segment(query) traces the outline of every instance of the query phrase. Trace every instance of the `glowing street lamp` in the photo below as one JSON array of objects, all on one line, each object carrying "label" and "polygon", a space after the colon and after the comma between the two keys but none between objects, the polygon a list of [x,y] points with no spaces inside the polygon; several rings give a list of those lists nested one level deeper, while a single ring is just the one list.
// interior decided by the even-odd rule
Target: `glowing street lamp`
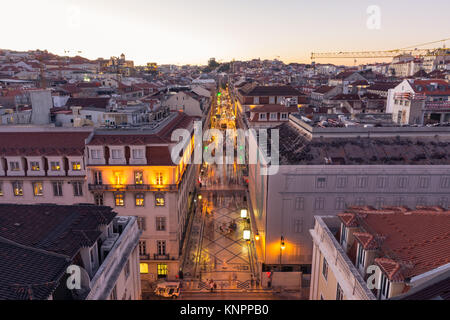
[{"label": "glowing street lamp", "polygon": [[202,199],[202,195],[199,195],[198,198],[200,201]]},{"label": "glowing street lamp", "polygon": [[246,240],[250,240],[251,234],[250,230],[244,230],[243,233],[243,239]]},{"label": "glowing street lamp", "polygon": [[281,250],[285,250],[285,245],[284,238],[285,237],[281,236],[281,242],[280,246]]},{"label": "glowing street lamp", "polygon": [[241,218],[247,218],[247,209],[241,209]]},{"label": "glowing street lamp", "polygon": [[257,242],[260,238],[259,233],[256,233],[255,238],[255,239]]}]

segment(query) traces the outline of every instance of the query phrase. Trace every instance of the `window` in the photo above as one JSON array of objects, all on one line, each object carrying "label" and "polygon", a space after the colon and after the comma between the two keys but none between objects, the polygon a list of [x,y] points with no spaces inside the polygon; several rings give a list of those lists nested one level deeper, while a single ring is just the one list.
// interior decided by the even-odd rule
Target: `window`
[{"label": "window", "polygon": [[295,233],[302,233],[303,231],[303,222],[301,218],[299,219],[294,219],[293,224],[293,228]]},{"label": "window", "polygon": [[366,188],[368,184],[368,177],[357,177],[356,184],[357,187],[360,188]]},{"label": "window", "polygon": [[161,193],[157,193],[155,196],[155,205],[158,206],[164,206],[165,204],[164,194]]},{"label": "window", "polygon": [[135,204],[136,206],[140,206],[140,207],[144,206],[144,194],[140,193],[139,193],[135,195]]},{"label": "window", "polygon": [[325,202],[324,198],[316,198],[315,201],[314,209],[319,210],[324,209],[325,203]]},{"label": "window", "polygon": [[52,183],[53,187],[53,192],[54,196],[61,197],[59,196],[63,196],[62,187],[62,182],[58,181]]},{"label": "window", "polygon": [[316,188],[325,188],[326,186],[326,178],[324,177],[318,177],[316,181]]},{"label": "window", "polygon": [[122,193],[115,193],[114,196],[115,202],[115,206],[124,206],[124,194]]},{"label": "window", "polygon": [[146,221],[145,217],[137,217],[137,222],[139,230],[145,231],[146,229]]},{"label": "window", "polygon": [[96,205],[101,206],[105,205],[104,204],[104,197],[102,193],[98,193],[94,195],[94,200]]},{"label": "window", "polygon": [[361,244],[358,243],[357,260],[356,266],[357,268],[362,267],[364,268],[365,262],[365,252]]},{"label": "window", "polygon": [[94,159],[100,159],[101,157],[101,150],[91,150],[91,158]]},{"label": "window", "polygon": [[378,177],[377,180],[377,188],[386,188],[387,186],[387,177]]},{"label": "window", "polygon": [[135,180],[135,184],[143,184],[143,172],[141,171],[135,171],[134,174]]},{"label": "window", "polygon": [[407,177],[399,177],[398,180],[398,187],[401,188],[405,188],[407,187],[408,179]]},{"label": "window", "polygon": [[14,196],[23,196],[23,183],[19,181],[17,181],[12,183]]},{"label": "window", "polygon": [[336,300],[343,300],[343,291],[338,282],[337,284],[337,289],[336,296]]},{"label": "window", "polygon": [[133,149],[132,154],[134,159],[143,159],[144,157],[144,150],[142,149]]},{"label": "window", "polygon": [[121,159],[122,157],[122,150],[118,149],[112,149],[112,159]]},{"label": "window", "polygon": [[362,206],[366,205],[366,200],[364,198],[358,197],[360,198],[356,198],[355,201],[355,206]]},{"label": "window", "polygon": [[427,199],[424,197],[418,197],[416,202],[416,206],[426,206],[427,204]]},{"label": "window", "polygon": [[157,272],[158,278],[166,278],[168,274],[168,265],[166,264],[158,264],[157,267]]},{"label": "window", "polygon": [[390,282],[388,278],[383,274],[382,276],[381,283],[381,299],[387,299],[389,298]]},{"label": "window", "polygon": [[270,113],[270,119],[273,120],[277,120],[277,113]]},{"label": "window", "polygon": [[266,120],[266,113],[259,113],[259,120]]},{"label": "window", "polygon": [[0,184],[0,196],[3,196],[3,185],[1,181]]},{"label": "window", "polygon": [[119,171],[120,172],[114,172],[114,177],[115,183],[116,185],[120,185],[123,184],[123,173]]},{"label": "window", "polygon": [[125,265],[124,269],[125,279],[129,279],[128,278],[130,274],[130,263],[129,259],[128,259]]},{"label": "window", "polygon": [[92,115],[86,115],[86,119],[88,120],[92,120]]},{"label": "window", "polygon": [[31,163],[30,161],[30,166],[32,171],[39,171],[40,169],[40,163],[36,161],[32,161]]},{"label": "window", "polygon": [[286,113],[281,113],[281,119],[285,119],[284,120],[288,118],[288,114]]},{"label": "window", "polygon": [[146,241],[139,241],[139,254],[141,255],[145,255],[147,254],[146,245]]},{"label": "window", "polygon": [[74,196],[79,196],[79,197],[83,196],[83,192],[82,185],[83,187],[83,182],[81,182],[75,181],[77,182],[72,182],[72,183],[74,190]]},{"label": "window", "polygon": [[405,198],[403,197],[396,197],[394,203],[395,206],[403,206],[405,203]]},{"label": "window", "polygon": [[143,274],[148,274],[148,264],[146,263],[140,263],[140,273]]},{"label": "window", "polygon": [[13,161],[14,162],[10,162],[10,170],[13,171],[20,171],[20,167],[19,162]]},{"label": "window", "polygon": [[159,231],[165,231],[166,229],[166,217],[156,217],[156,230]]},{"label": "window", "polygon": [[340,244],[343,245],[346,241],[347,233],[347,229],[346,227],[342,222],[341,227]]},{"label": "window", "polygon": [[102,185],[102,172],[100,171],[94,171],[93,174],[94,180],[94,184],[97,185]]},{"label": "window", "polygon": [[[439,206],[440,206],[445,209],[447,209],[448,205],[448,199],[449,198],[443,197],[439,199],[439,204],[438,202]],[[1,190],[1,185],[0,188]]]},{"label": "window", "polygon": [[111,292],[110,296],[110,300],[117,300],[117,289],[115,285]]},{"label": "window", "polygon": [[419,188],[428,188],[430,183],[430,181],[429,177],[419,177]]},{"label": "window", "polygon": [[166,241],[164,240],[158,240],[157,243],[157,255],[166,255]]},{"label": "window", "polygon": [[156,179],[156,184],[161,185],[162,185],[164,181],[163,176],[163,175],[160,171],[158,174],[157,172]]},{"label": "window", "polygon": [[51,171],[60,171],[60,162],[55,161],[50,163],[51,169]]},{"label": "window", "polygon": [[72,167],[72,170],[75,171],[80,171],[81,169],[81,163],[78,161],[73,162],[71,163]]},{"label": "window", "polygon": [[342,210],[346,208],[346,204],[345,199],[344,197],[337,197],[336,200],[335,205],[335,209],[338,210]]},{"label": "window", "polygon": [[326,280],[327,280],[328,272],[328,264],[325,258],[323,258],[323,263],[322,274],[325,279]]},{"label": "window", "polygon": [[375,206],[378,210],[379,209],[385,205],[385,199],[381,197],[377,197],[375,200]]},{"label": "window", "polygon": [[450,188],[450,177],[442,177],[441,180],[441,188]]},{"label": "window", "polygon": [[347,177],[337,177],[337,188],[345,188],[347,185],[347,181],[348,181]]},{"label": "window", "polygon": [[295,200],[294,205],[296,210],[303,210],[304,208],[304,198],[302,197],[299,197],[295,198]]}]

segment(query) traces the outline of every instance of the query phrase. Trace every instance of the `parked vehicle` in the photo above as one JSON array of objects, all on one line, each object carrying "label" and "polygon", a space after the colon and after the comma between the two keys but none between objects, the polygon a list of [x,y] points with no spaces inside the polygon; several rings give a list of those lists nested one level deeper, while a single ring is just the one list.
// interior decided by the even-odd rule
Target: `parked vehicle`
[{"label": "parked vehicle", "polygon": [[163,283],[158,283],[154,293],[157,295],[163,297],[175,299],[180,296],[179,295],[181,290],[180,289],[180,283],[178,282],[161,282]]}]

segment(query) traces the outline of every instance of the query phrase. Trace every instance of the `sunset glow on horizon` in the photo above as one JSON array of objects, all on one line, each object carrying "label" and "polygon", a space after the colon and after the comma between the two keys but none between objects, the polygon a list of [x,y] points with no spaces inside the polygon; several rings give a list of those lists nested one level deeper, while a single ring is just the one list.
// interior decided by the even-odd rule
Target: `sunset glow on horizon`
[{"label": "sunset glow on horizon", "polygon": [[[81,55],[90,59],[107,58],[124,54],[138,66],[151,62],[162,64],[206,64],[211,56],[220,61],[260,59],[279,59],[285,62],[311,63],[310,52],[378,50],[395,49],[450,37],[450,2],[444,0],[434,1],[433,5],[424,6],[422,1],[385,1],[348,0],[344,3],[336,1],[324,1],[282,0],[278,1],[260,0],[211,2],[204,0],[183,1],[137,0],[124,1],[52,0],[33,1],[18,0],[2,3],[3,13],[20,12],[20,23],[17,22],[17,14],[3,14],[3,23],[10,30],[2,33],[0,49],[22,50],[45,49],[53,53],[62,55],[66,49],[74,56],[81,50]],[[367,21],[370,17],[366,8],[374,4],[380,8],[380,28],[368,28]],[[324,60],[316,61],[322,63],[353,64],[353,60]],[[408,5],[408,11],[403,10]]]}]

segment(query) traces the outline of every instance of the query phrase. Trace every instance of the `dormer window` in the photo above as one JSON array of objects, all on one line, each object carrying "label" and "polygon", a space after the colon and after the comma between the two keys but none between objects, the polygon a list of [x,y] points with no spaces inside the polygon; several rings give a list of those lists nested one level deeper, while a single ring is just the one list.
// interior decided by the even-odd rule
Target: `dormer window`
[{"label": "dormer window", "polygon": [[40,163],[37,161],[32,161],[31,163],[30,161],[30,166],[32,171],[39,171],[40,169]]},{"label": "dormer window", "polygon": [[259,115],[259,119],[262,120],[266,120],[266,114],[264,113],[260,113]]},{"label": "dormer window", "polygon": [[75,171],[80,171],[81,169],[81,163],[79,161],[75,161],[71,163],[72,165],[72,170]]},{"label": "dormer window", "polygon": [[340,243],[343,247],[345,245],[347,236],[347,229],[345,225],[343,224],[341,224],[341,230]]},{"label": "dormer window", "polygon": [[390,280],[388,279],[384,273],[383,273],[381,277],[381,282],[380,299],[384,300],[389,298],[390,284]]},{"label": "dormer window", "polygon": [[50,164],[51,170],[54,171],[60,171],[61,167],[60,169],[60,162],[56,161],[52,161]]},{"label": "dormer window", "polygon": [[15,161],[11,161],[13,162],[10,162],[10,170],[13,171],[20,171],[20,166],[19,162]]},{"label": "dormer window", "polygon": [[100,159],[101,157],[101,150],[91,150],[91,158],[94,159]]},{"label": "dormer window", "polygon": [[144,157],[144,150],[142,149],[133,149],[132,154],[134,159],[143,159]]},{"label": "dormer window", "polygon": [[364,269],[365,261],[365,251],[363,247],[359,242],[358,244],[358,248],[356,262],[356,267]]},{"label": "dormer window", "polygon": [[115,159],[119,159],[123,158],[122,154],[122,150],[118,149],[112,149],[112,158]]},{"label": "dormer window", "polygon": [[270,119],[273,120],[277,120],[277,113],[270,113]]}]

